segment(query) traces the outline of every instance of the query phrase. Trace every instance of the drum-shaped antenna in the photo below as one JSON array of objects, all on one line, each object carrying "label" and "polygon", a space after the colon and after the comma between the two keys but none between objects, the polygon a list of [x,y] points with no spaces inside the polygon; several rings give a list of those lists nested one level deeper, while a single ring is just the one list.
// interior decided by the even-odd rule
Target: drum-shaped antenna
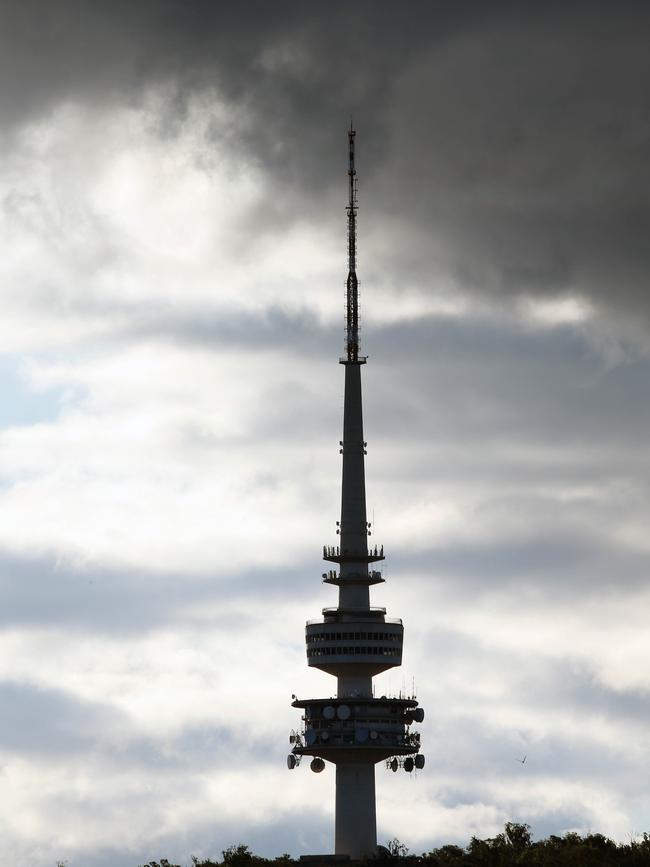
[{"label": "drum-shaped antenna", "polygon": [[350,718],[351,712],[349,706],[343,704],[339,706],[336,712],[337,716],[340,720],[346,720]]},{"label": "drum-shaped antenna", "polygon": [[296,766],[296,758],[293,754],[289,754],[287,757],[287,765],[288,769],[293,770]]},{"label": "drum-shaped antenna", "polygon": [[425,756],[421,754],[418,754],[415,759],[415,766],[417,769],[421,769],[424,767],[425,763]]},{"label": "drum-shaped antenna", "polygon": [[336,709],[332,706],[325,706],[323,710],[323,717],[330,720],[334,718],[336,714]]},{"label": "drum-shaped antenna", "polygon": [[310,764],[310,769],[315,773],[319,773],[323,771],[325,767],[325,761],[321,758],[317,757],[312,760]]},{"label": "drum-shaped antenna", "polygon": [[404,770],[408,772],[412,772],[414,767],[414,762],[413,758],[409,757],[407,757],[404,762]]}]

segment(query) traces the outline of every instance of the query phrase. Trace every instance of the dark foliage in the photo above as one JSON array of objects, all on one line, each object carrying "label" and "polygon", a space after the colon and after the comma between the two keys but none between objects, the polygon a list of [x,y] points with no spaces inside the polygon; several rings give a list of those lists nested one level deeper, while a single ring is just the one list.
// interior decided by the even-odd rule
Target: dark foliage
[{"label": "dark foliage", "polygon": [[[408,848],[398,840],[393,840],[385,847],[380,847],[380,857],[367,862],[367,867],[391,867],[398,864],[402,867],[417,867],[427,865],[431,867],[619,867],[650,867],[650,834],[644,833],[642,837],[625,844],[618,844],[601,834],[589,834],[583,837],[572,831],[561,837],[552,835],[547,839],[533,841],[530,827],[524,824],[506,823],[504,831],[495,837],[482,840],[473,837],[465,848],[449,844],[418,856],[408,854]],[[239,844],[222,851],[222,860],[201,860],[192,856],[192,867],[277,867],[288,867],[299,862],[284,854],[274,859],[267,859],[254,855],[246,845]],[[140,867],[182,867],[163,859],[159,862],[153,861]],[[314,863],[313,867],[326,867]]]}]

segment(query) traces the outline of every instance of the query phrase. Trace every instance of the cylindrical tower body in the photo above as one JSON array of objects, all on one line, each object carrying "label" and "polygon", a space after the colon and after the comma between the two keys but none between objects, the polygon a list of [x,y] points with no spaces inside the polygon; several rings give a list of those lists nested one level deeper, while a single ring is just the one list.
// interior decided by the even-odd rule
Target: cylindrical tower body
[{"label": "cylindrical tower body", "polygon": [[399,766],[412,771],[417,756],[420,768],[423,764],[419,734],[409,729],[414,721],[422,722],[423,713],[414,697],[373,697],[372,677],[401,663],[404,631],[401,620],[387,619],[385,609],[370,606],[370,586],[384,582],[382,575],[372,567],[384,559],[383,547],[369,546],[370,526],[367,521],[365,486],[365,446],[363,426],[361,367],[367,360],[359,354],[358,321],[358,283],[356,275],[356,173],[354,165],[354,131],[350,129],[347,308],[346,355],[340,359],[345,371],[343,438],[340,443],[342,458],[341,516],[338,525],[339,545],[323,547],[323,558],[339,568],[323,574],[323,582],[339,587],[338,607],[323,609],[322,618],[306,623],[307,664],[337,678],[336,698],[325,699],[293,700],[293,706],[304,710],[301,731],[291,733],[292,750],[287,763],[293,769],[304,755],[312,756],[312,771],[322,771],[323,759],[336,764],[335,854],[358,859],[374,856],[377,850],[375,799],[375,764],[385,760],[394,772]]},{"label": "cylindrical tower body", "polygon": [[336,769],[335,849],[335,854],[347,854],[353,859],[361,859],[375,853],[377,848],[375,793],[375,767],[373,762],[367,761],[337,762]]}]

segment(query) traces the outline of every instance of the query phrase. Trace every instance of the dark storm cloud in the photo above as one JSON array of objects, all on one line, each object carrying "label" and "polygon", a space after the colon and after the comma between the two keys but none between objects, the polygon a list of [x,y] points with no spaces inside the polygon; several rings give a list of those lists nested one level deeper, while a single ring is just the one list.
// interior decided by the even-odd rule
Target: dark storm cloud
[{"label": "dark storm cloud", "polygon": [[641,3],[520,4],[508,3],[277,3],[142,2],[138,4],[65,2],[54,4],[33,2],[4,3],[0,31],[0,95],[5,127],[26,121],[67,100],[137,104],[148,88],[159,86],[168,90],[167,108],[158,120],[160,135],[173,135],[191,96],[204,91],[236,111],[228,123],[215,121],[200,159],[228,144],[232,160],[251,159],[263,167],[272,183],[269,196],[247,228],[250,237],[279,230],[298,216],[320,220],[343,188],[344,128],[351,113],[358,120],[363,206],[363,274],[368,283],[386,281],[425,293],[450,280],[460,290],[499,299],[519,294],[550,296],[577,293],[622,316],[646,315],[649,256],[648,150],[650,145],[648,33],[650,10]]},{"label": "dark storm cloud", "polygon": [[648,268],[648,166],[646,156],[650,139],[648,105],[648,61],[645,49],[649,11],[627,4],[608,10],[592,4],[563,5],[538,14],[521,15],[452,41],[443,52],[432,52],[414,66],[400,86],[405,94],[423,80],[427,82],[427,109],[419,112],[404,102],[393,119],[421,144],[398,160],[399,173],[386,175],[395,202],[403,192],[393,179],[412,174],[427,181],[407,200],[430,238],[444,250],[440,255],[461,286],[511,295],[580,292],[614,309],[631,305],[645,309]]}]

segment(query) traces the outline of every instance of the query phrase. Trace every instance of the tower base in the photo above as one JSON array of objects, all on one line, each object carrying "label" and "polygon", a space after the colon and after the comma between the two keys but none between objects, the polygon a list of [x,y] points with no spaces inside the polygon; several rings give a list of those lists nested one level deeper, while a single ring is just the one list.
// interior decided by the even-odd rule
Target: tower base
[{"label": "tower base", "polygon": [[359,762],[345,761],[336,764],[335,855],[347,855],[352,859],[361,859],[375,856],[377,851],[376,813],[375,800],[375,767],[373,762]]}]

